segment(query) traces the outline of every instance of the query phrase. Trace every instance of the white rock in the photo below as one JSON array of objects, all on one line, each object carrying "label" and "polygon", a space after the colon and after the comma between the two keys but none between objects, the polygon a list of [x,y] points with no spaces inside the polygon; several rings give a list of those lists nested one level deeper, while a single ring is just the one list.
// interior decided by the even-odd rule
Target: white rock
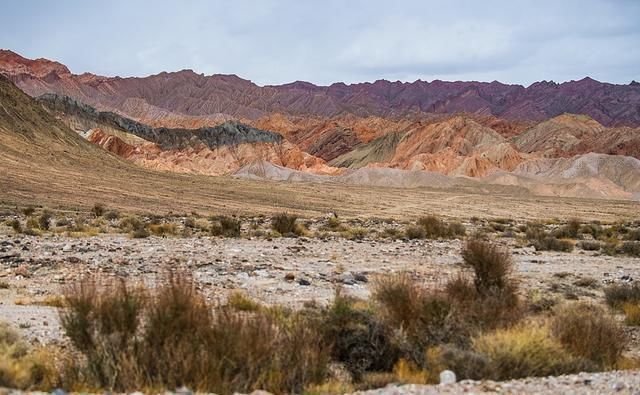
[{"label": "white rock", "polygon": [[445,370],[440,373],[440,384],[452,384],[456,383],[457,379],[455,374],[453,371],[449,370]]}]

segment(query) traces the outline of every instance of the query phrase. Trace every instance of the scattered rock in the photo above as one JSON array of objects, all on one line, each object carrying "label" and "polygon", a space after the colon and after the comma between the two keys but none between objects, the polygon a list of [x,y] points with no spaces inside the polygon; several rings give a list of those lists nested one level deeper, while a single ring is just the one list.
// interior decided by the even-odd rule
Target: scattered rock
[{"label": "scattered rock", "polygon": [[457,379],[455,374],[453,371],[449,370],[445,370],[440,373],[440,384],[452,384],[456,383]]}]

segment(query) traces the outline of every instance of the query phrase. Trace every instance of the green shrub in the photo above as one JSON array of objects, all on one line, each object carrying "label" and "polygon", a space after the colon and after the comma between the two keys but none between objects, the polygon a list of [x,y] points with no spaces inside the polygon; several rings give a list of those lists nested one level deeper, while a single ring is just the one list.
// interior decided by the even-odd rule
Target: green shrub
[{"label": "green shrub", "polygon": [[599,370],[614,368],[621,357],[626,344],[626,337],[622,329],[613,316],[600,307],[595,305],[583,303],[574,303],[556,308],[551,323],[551,329],[553,334],[568,351],[575,356],[591,361]]}]

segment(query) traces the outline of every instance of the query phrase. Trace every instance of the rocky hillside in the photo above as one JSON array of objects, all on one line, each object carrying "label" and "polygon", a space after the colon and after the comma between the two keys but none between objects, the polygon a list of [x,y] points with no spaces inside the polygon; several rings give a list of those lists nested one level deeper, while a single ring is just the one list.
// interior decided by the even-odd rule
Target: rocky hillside
[{"label": "rocky hillside", "polygon": [[138,164],[152,169],[188,173],[211,175],[220,175],[232,172],[244,165],[257,159],[268,160],[280,165],[311,172],[334,173],[339,170],[325,166],[323,160],[303,152],[294,145],[284,140],[281,135],[273,132],[260,130],[235,121],[227,121],[217,126],[192,129],[180,129],[154,128],[111,112],[101,112],[70,97],[46,94],[36,99],[44,108],[78,133],[90,141],[121,157]]},{"label": "rocky hillside", "polygon": [[116,111],[149,124],[163,119],[175,126],[175,120],[202,126],[196,118],[205,117],[211,121],[225,120],[229,117],[255,119],[278,112],[286,115],[331,117],[347,113],[363,116],[400,117],[413,117],[431,113],[449,113],[464,112],[495,115],[507,119],[541,121],[566,113],[584,114],[607,126],[619,125],[640,126],[640,84],[618,85],[599,82],[589,78],[562,83],[542,81],[528,87],[498,83],[470,82],[420,81],[406,83],[381,80],[371,83],[350,84],[336,83],[329,86],[318,86],[304,82],[262,87],[234,75],[215,75],[207,76],[187,70],[159,74],[140,78],[102,77],[88,73],[76,76],[60,63],[43,59],[30,60],[6,49],[0,52],[0,71],[31,96],[39,96],[45,93],[55,93],[70,96],[103,110]]}]

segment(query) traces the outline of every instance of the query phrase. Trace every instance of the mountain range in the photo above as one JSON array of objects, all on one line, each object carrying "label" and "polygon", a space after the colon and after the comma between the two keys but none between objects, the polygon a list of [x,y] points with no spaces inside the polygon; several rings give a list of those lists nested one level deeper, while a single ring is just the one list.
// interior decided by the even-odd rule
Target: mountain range
[{"label": "mountain range", "polygon": [[543,81],[527,87],[499,83],[424,81],[406,83],[383,81],[349,85],[338,83],[323,87],[304,82],[261,87],[233,75],[206,76],[187,70],[138,78],[103,77],[87,73],[75,76],[63,64],[45,59],[30,60],[8,50],[0,50],[0,73],[27,94],[37,99],[36,104],[79,136],[135,164],[156,170],[207,175],[232,175],[242,178],[355,183],[407,187],[433,186],[444,187],[489,184],[518,188],[540,195],[640,199],[640,83],[625,85],[602,83],[588,78],[559,84]]}]

